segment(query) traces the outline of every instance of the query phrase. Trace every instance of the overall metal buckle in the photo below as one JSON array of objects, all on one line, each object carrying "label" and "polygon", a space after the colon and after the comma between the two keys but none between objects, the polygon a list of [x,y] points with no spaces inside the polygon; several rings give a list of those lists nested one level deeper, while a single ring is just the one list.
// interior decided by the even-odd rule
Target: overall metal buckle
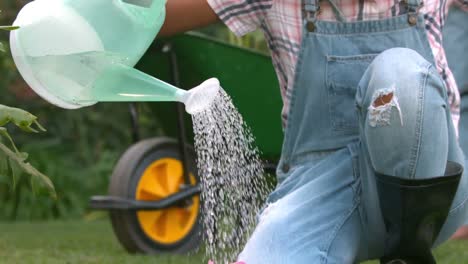
[{"label": "overall metal buckle", "polygon": [[421,8],[423,7],[424,3],[425,2],[421,1],[420,5],[416,7],[413,6],[408,3],[408,0],[403,0],[403,1],[408,7],[408,23],[412,26],[413,26],[417,25],[418,21],[418,15]]}]

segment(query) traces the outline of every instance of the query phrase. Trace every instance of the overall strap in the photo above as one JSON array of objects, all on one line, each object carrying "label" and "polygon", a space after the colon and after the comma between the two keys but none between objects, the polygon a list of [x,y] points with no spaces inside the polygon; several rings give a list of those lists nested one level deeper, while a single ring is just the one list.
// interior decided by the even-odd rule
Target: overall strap
[{"label": "overall strap", "polygon": [[419,11],[423,4],[423,0],[402,0],[407,4],[408,10],[408,23],[413,26],[417,24],[418,20],[418,15]]},{"label": "overall strap", "polygon": [[[306,27],[309,32],[311,32],[315,31],[315,22],[317,18],[317,15],[320,11],[320,0],[303,0],[303,3],[306,23]],[[346,21],[345,17],[338,7],[334,1],[335,0],[327,0],[332,8],[334,13],[337,20],[337,21],[344,22]]]},{"label": "overall strap", "polygon": [[315,30],[315,23],[317,19],[317,13],[318,13],[320,9],[320,5],[319,0],[303,0],[303,5],[305,20],[306,29],[310,32],[316,31]]},{"label": "overall strap", "polygon": [[423,1],[421,0],[405,0],[403,1],[407,3],[409,9],[412,10],[418,10],[422,5]]},{"label": "overall strap", "polygon": [[313,15],[317,15],[316,14],[319,10],[320,9],[320,5],[319,0],[303,0],[304,11],[309,13]]}]

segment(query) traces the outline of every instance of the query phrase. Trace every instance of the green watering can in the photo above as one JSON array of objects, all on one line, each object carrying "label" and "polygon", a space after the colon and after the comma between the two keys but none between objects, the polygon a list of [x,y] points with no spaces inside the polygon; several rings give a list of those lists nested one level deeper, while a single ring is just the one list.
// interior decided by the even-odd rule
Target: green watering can
[{"label": "green watering can", "polygon": [[187,112],[192,114],[207,108],[220,90],[219,80],[213,78],[188,91],[180,89],[133,68],[153,41],[164,23],[166,0],[36,0],[23,7],[13,25],[21,28],[11,32],[10,41],[12,54],[16,65],[22,76],[35,92],[49,102],[62,108],[73,109],[92,105],[98,102],[147,101],[177,101],[185,103]]}]

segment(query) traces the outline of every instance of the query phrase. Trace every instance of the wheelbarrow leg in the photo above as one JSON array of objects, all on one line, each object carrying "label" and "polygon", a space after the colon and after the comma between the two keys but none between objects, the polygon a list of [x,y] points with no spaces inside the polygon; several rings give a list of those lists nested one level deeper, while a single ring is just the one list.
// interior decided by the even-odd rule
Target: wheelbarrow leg
[{"label": "wheelbarrow leg", "polygon": [[138,110],[137,105],[136,103],[130,103],[129,106],[130,117],[132,132],[132,138],[134,143],[135,143],[141,140],[139,125],[138,121],[139,119],[139,114]]},{"label": "wheelbarrow leg", "polygon": [[[188,146],[187,137],[187,131],[185,123],[185,107],[183,103],[176,103],[177,120],[178,132],[178,140],[180,152],[182,158],[183,174],[184,182],[187,187],[192,184],[189,174],[188,165],[188,156],[186,148]],[[179,67],[178,66],[177,55],[173,49],[171,44],[166,44],[163,48],[163,52],[169,53],[170,57],[171,71],[172,79],[172,83],[177,87],[181,87]]]},{"label": "wheelbarrow leg", "polygon": [[177,103],[178,127],[178,138],[180,153],[182,158],[183,172],[184,181],[186,186],[190,186],[192,184],[190,178],[188,171],[188,157],[186,147],[188,145],[187,140],[186,134],[186,130],[184,114],[185,113],[184,106],[182,103]]}]

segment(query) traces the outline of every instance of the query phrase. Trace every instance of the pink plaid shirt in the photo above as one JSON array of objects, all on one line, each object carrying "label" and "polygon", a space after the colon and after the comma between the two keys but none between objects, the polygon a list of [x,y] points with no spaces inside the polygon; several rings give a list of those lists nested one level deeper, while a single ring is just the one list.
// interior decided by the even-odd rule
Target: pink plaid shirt
[{"label": "pink plaid shirt", "polygon": [[[287,120],[290,94],[292,89],[296,64],[301,46],[302,28],[302,17],[301,0],[207,0],[210,5],[220,18],[236,35],[241,36],[260,28],[264,31],[270,49],[273,63],[278,76],[284,105],[283,110],[283,122]],[[444,50],[442,46],[442,30],[449,6],[454,2],[464,7],[468,7],[468,0],[424,0],[424,4],[420,12],[424,14],[428,39],[436,62],[436,66],[448,89],[448,96],[452,111],[454,124],[458,126],[460,97],[454,78],[448,66]],[[403,5],[399,0],[333,0],[348,21],[381,19],[399,15],[404,11],[399,7]],[[335,15],[328,1],[321,1],[321,11],[317,19],[335,21]]]}]

